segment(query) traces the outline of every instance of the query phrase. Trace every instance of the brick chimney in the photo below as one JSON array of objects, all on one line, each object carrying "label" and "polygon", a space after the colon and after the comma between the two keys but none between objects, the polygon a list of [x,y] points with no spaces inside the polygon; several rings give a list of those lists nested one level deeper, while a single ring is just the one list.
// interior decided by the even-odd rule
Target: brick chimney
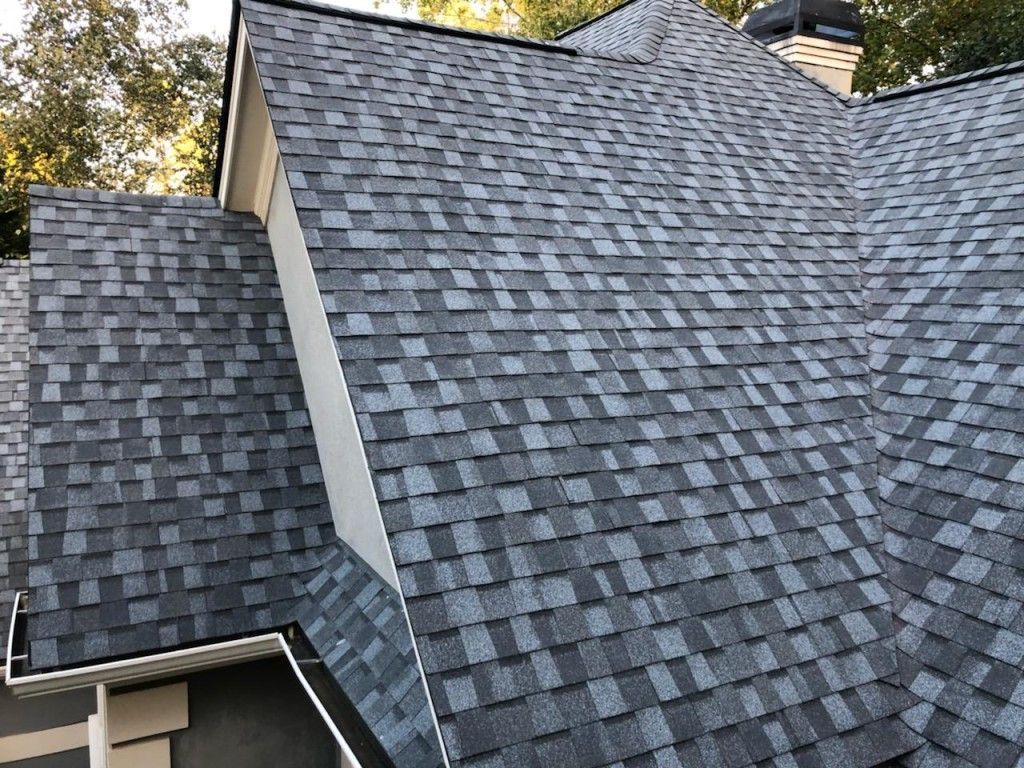
[{"label": "brick chimney", "polygon": [[835,89],[847,94],[851,93],[853,72],[862,53],[864,26],[856,4],[842,0],[778,0],[771,5],[752,12],[743,26],[743,30],[814,77]]}]

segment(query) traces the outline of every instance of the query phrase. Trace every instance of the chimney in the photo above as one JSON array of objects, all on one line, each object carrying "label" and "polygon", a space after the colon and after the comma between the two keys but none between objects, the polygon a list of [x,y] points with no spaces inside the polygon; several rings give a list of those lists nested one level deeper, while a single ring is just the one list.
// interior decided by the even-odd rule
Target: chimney
[{"label": "chimney", "polygon": [[752,12],[743,26],[743,30],[820,81],[845,94],[851,93],[853,72],[863,51],[864,25],[855,3],[842,0],[778,0],[773,4]]}]

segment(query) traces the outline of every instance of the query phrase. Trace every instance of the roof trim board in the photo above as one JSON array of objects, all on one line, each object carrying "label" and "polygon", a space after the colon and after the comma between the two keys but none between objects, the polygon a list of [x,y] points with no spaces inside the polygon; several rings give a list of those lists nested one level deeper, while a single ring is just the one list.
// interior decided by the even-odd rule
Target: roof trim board
[{"label": "roof trim board", "polygon": [[[307,406],[311,413],[315,438],[322,460],[324,478],[337,533],[377,574],[395,590],[401,604],[404,624],[411,638],[412,629],[392,550],[389,544],[359,425],[309,254],[281,156],[275,152],[275,170],[266,221],[267,232],[289,321],[299,370],[305,386]],[[447,748],[440,736],[440,728],[430,689],[426,684],[418,646],[413,641],[412,648],[417,672],[440,745],[440,754],[445,766],[449,765]]]},{"label": "roof trim board", "polygon": [[68,669],[17,675],[7,668],[5,683],[17,697],[32,697],[90,687],[100,684],[114,685],[143,683],[172,676],[250,661],[281,654],[280,633],[275,632],[204,644],[152,654],[131,656],[121,660],[79,666]]},{"label": "roof trim board", "polygon": [[228,47],[225,66],[225,74],[222,91],[222,107],[219,119],[217,155],[215,163],[212,185],[212,196],[219,199],[225,158],[225,152],[233,95],[241,11],[239,0],[232,0],[232,7],[228,38]]},{"label": "roof trim board", "polygon": [[393,587],[399,590],[399,581],[381,517],[379,504],[366,458],[361,434],[313,268],[295,208],[292,192],[279,154],[275,153],[274,173],[266,224],[267,234],[290,326],[300,375],[302,379],[336,534]]}]

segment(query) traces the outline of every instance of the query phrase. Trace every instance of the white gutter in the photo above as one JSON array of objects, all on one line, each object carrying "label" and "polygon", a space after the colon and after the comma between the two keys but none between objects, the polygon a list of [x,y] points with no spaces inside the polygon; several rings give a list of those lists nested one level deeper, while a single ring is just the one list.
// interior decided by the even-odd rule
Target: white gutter
[{"label": "white gutter", "polygon": [[130,658],[120,661],[108,662],[72,669],[21,676],[11,676],[15,618],[25,593],[20,592],[16,594],[7,647],[5,681],[16,697],[31,697],[102,685],[133,684],[281,655],[287,659],[297,679],[337,743],[349,766],[359,768],[361,764],[303,674],[283,635],[277,632],[179,650]]},{"label": "white gutter", "polygon": [[9,666],[6,672],[6,684],[17,697],[31,697],[105,684],[116,685],[141,682],[255,660],[280,654],[279,633],[273,633],[179,650],[65,670],[13,677]]},{"label": "white gutter", "polygon": [[278,634],[277,638],[280,645],[280,649],[287,659],[291,666],[295,675],[302,686],[327,727],[332,734],[344,757],[342,765],[354,768],[360,768],[361,764],[338,729],[324,706],[301,671],[297,661],[292,653],[290,648],[282,635]]}]

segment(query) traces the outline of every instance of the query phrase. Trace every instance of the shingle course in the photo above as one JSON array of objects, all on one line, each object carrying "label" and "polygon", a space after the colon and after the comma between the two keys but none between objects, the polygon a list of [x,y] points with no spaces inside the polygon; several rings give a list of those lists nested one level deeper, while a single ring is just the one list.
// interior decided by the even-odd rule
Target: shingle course
[{"label": "shingle course", "polygon": [[1011,698],[1022,678],[1024,579],[1024,515],[1024,446],[1020,412],[1024,397],[1024,362],[1021,357],[1024,296],[1024,214],[1021,209],[1021,118],[1024,95],[1021,78],[991,71],[985,79],[946,84],[939,90],[912,89],[898,99],[869,102],[854,111],[854,140],[862,214],[861,250],[864,260],[882,511],[889,533],[886,538],[902,683],[922,701],[902,717],[929,741],[908,761],[911,766],[963,765],[1014,766],[1021,760],[1020,708]]},{"label": "shingle course", "polygon": [[889,682],[897,675],[882,571],[851,176],[842,104],[693,3],[642,0],[562,39],[581,55],[471,43],[426,29],[403,29],[245,0],[243,14],[355,409],[448,754],[457,765],[661,763],[665,765],[798,760],[865,765],[908,751],[915,743],[896,715],[910,700]]},{"label": "shingle course", "polygon": [[29,292],[29,270],[27,260],[0,259],[0,637],[7,638],[15,593],[27,587],[27,522],[26,513],[28,449],[28,406],[29,333],[28,320]]}]

